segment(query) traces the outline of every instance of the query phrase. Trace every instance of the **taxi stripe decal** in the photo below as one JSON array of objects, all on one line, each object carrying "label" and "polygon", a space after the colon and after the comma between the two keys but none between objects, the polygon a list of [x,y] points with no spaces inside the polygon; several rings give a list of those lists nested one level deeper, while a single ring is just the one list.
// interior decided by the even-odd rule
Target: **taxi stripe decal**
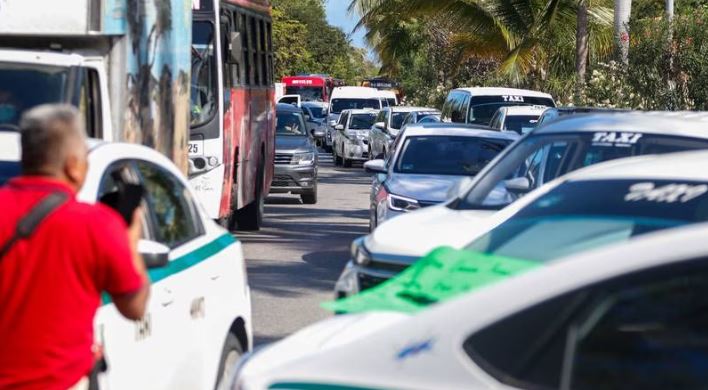
[{"label": "taxi stripe decal", "polygon": [[268,387],[269,390],[377,390],[379,389],[368,387],[363,387],[347,385],[328,384],[312,383],[302,383],[294,382],[288,383],[285,382],[281,383],[276,383]]},{"label": "taxi stripe decal", "polygon": [[[193,251],[171,261],[164,267],[148,270],[149,277],[152,285],[171,276],[195,266],[228,247],[238,241],[235,237],[228,233],[226,233],[216,239],[198,248]],[[108,304],[112,301],[109,295],[105,291],[102,295],[102,304]]]}]

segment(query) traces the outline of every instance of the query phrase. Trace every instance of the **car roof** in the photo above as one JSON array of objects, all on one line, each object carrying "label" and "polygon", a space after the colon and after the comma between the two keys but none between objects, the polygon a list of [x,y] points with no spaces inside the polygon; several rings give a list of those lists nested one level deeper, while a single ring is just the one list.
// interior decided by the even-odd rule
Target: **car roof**
[{"label": "car roof", "polygon": [[518,95],[532,97],[553,98],[550,94],[538,91],[529,90],[512,88],[486,87],[475,87],[471,88],[458,88],[453,91],[462,91],[470,93],[473,96],[490,96],[513,95]]},{"label": "car roof", "polygon": [[381,110],[373,109],[348,109],[341,112],[349,112],[351,116],[352,115],[361,114],[375,114],[379,112]]},{"label": "car roof", "polygon": [[276,111],[279,112],[297,112],[302,113],[302,112],[301,108],[291,104],[283,103],[278,103],[276,106]]},{"label": "car roof", "polygon": [[708,223],[702,223],[644,235],[619,244],[611,245],[548,262],[544,266],[506,280],[460,296],[452,300],[432,307],[420,313],[411,320],[419,324],[434,323],[441,318],[456,318],[455,325],[449,326],[457,328],[457,332],[473,332],[519,311],[571,291],[630,273],[643,271],[658,267],[690,262],[708,256],[708,248],[705,244],[705,238],[708,234]]},{"label": "car roof", "polygon": [[334,88],[331,95],[331,99],[348,98],[361,98],[359,99],[380,98],[379,90],[373,88],[365,87],[361,87],[348,86],[344,87],[338,87]]},{"label": "car roof", "polygon": [[84,63],[84,59],[81,55],[58,52],[37,50],[14,50],[0,49],[0,58],[4,62],[10,62],[49,65],[66,67],[79,66]]},{"label": "car roof", "polygon": [[594,180],[634,179],[645,180],[671,180],[708,181],[708,173],[705,169],[708,164],[708,150],[700,150],[658,155],[648,155],[614,160],[594,165],[568,174],[564,177],[569,181]]},{"label": "car roof", "polygon": [[500,108],[500,110],[505,110],[507,116],[535,115],[539,116],[545,112],[549,108],[545,106],[539,106],[533,105],[531,106],[508,106]]},{"label": "car roof", "polygon": [[647,134],[662,134],[701,138],[708,138],[708,124],[702,121],[673,115],[668,113],[655,112],[651,113],[641,112],[615,112],[613,113],[598,113],[564,116],[534,129],[531,134],[573,133],[582,132],[637,132]]},{"label": "car roof", "polygon": [[400,112],[404,113],[417,112],[435,112],[439,113],[441,111],[439,110],[434,108],[426,107],[421,107],[401,106],[397,106],[395,107],[390,107],[386,109],[388,109],[395,113],[399,113]]},{"label": "car roof", "polygon": [[521,137],[513,132],[502,132],[485,126],[447,123],[424,123],[422,124],[412,124],[405,128],[404,137],[421,136],[469,136],[490,138],[514,141]]}]

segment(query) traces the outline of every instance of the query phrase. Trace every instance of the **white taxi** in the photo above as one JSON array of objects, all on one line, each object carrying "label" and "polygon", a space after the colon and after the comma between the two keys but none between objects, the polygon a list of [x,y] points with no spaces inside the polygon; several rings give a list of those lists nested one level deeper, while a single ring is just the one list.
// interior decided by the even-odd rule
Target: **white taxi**
[{"label": "white taxi", "polygon": [[[137,145],[89,141],[89,170],[86,183],[77,196],[82,202],[95,203],[101,196],[114,190],[121,180],[139,180],[147,190],[143,205],[145,209],[144,237],[139,244],[139,250],[154,260],[162,258],[148,270],[151,281],[151,293],[144,320],[135,322],[124,319],[106,295],[96,315],[95,324],[96,342],[104,347],[109,370],[98,378],[102,389],[199,389],[214,388],[234,361],[252,348],[252,329],[250,295],[241,243],[232,235],[214,223],[198,203],[187,181],[170,160],[152,149]],[[0,132],[0,183],[18,174],[19,138],[16,132]]]},{"label": "white taxi", "polygon": [[702,388],[708,381],[708,350],[704,346],[708,336],[705,306],[708,302],[708,248],[705,244],[708,224],[700,224],[660,233],[654,233],[629,242],[554,261],[543,267],[472,292],[414,315],[386,312],[338,316],[318,323],[242,359],[230,388],[242,390],[286,389],[290,390],[455,389],[558,388],[562,389],[635,388],[647,389]]},{"label": "white taxi", "polygon": [[702,149],[708,149],[708,133],[705,122],[690,120],[672,114],[650,113],[600,113],[587,115],[568,116],[535,129],[504,151],[484,169],[467,183],[461,184],[458,194],[444,204],[425,208],[399,216],[382,224],[369,235],[354,242],[352,259],[346,267],[335,288],[336,296],[347,296],[377,285],[393,276],[436,247],[443,246],[461,247],[470,241],[485,224],[485,219],[534,189],[568,172],[604,161],[633,156]]}]

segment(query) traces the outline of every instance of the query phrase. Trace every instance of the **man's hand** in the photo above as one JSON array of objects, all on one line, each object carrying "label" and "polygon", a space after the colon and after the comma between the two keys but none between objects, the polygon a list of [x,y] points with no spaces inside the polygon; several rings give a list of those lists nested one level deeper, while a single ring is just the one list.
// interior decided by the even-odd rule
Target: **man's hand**
[{"label": "man's hand", "polygon": [[123,296],[114,297],[114,303],[122,315],[129,319],[138,320],[144,316],[149,292],[149,280],[144,262],[138,250],[138,243],[142,236],[143,211],[139,206],[133,213],[132,221],[127,233],[132,253],[133,264],[136,270],[141,276],[143,280],[143,285],[142,289],[135,293]]}]

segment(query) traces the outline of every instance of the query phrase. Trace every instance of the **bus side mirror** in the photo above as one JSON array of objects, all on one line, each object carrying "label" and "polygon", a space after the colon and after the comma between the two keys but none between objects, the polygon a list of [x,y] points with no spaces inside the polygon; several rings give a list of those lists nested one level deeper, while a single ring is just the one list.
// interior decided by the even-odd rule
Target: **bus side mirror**
[{"label": "bus side mirror", "polygon": [[240,32],[232,32],[230,35],[230,41],[229,58],[231,63],[240,64],[243,52],[242,41]]}]

